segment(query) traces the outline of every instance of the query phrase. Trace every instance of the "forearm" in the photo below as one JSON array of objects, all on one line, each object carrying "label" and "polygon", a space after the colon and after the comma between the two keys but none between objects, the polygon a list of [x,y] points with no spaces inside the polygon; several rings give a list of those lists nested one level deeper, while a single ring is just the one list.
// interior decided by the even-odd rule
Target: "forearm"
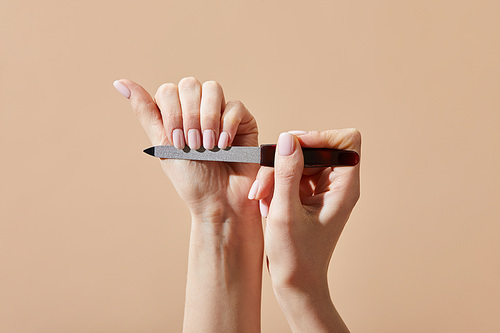
[{"label": "forearm", "polygon": [[256,214],[251,214],[244,219],[229,217],[193,218],[190,241],[184,324],[184,332],[260,332],[260,311],[263,249],[263,237],[260,217]]},{"label": "forearm", "polygon": [[277,286],[273,286],[278,301],[293,332],[349,332],[349,331],[333,304],[329,293],[327,281],[326,280],[319,285],[307,290],[296,288],[289,286],[285,287]]}]

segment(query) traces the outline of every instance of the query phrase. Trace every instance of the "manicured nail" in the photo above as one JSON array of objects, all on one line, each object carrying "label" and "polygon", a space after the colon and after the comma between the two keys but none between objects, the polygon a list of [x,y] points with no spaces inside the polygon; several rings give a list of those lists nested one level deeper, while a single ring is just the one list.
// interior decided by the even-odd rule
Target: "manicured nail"
[{"label": "manicured nail", "polygon": [[284,156],[288,156],[292,154],[294,150],[294,146],[295,144],[293,135],[285,132],[286,133],[281,133],[278,140],[278,149],[279,155]]},{"label": "manicured nail", "polygon": [[287,132],[296,136],[298,136],[303,135],[308,133],[307,131],[297,130],[292,130],[294,131],[289,131]]},{"label": "manicured nail", "polygon": [[203,132],[203,145],[205,149],[210,150],[214,148],[215,146],[215,132],[212,130],[208,130],[208,129]]},{"label": "manicured nail", "polygon": [[190,148],[196,150],[200,148],[201,146],[201,135],[199,130],[195,129],[190,129],[188,132],[188,144]]},{"label": "manicured nail", "polygon": [[264,200],[259,200],[259,206],[261,214],[262,217],[267,218],[269,210],[269,207],[262,201]]},{"label": "manicured nail", "polygon": [[172,138],[174,147],[178,149],[182,149],[185,147],[185,143],[184,136],[182,129],[174,129],[172,133]]},{"label": "manicured nail", "polygon": [[123,84],[117,80],[113,82],[114,87],[125,97],[128,99],[130,98],[131,94],[130,90]]},{"label": "manicured nail", "polygon": [[222,132],[220,135],[218,143],[218,147],[221,149],[225,149],[228,147],[229,141],[229,134],[226,132]]},{"label": "manicured nail", "polygon": [[248,195],[248,199],[253,200],[255,199],[258,189],[259,184],[257,178],[252,185]]}]

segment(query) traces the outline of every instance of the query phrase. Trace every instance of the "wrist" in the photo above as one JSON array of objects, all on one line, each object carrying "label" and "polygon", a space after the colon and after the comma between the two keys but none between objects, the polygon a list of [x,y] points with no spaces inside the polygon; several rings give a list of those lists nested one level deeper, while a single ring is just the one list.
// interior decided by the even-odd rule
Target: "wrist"
[{"label": "wrist", "polygon": [[272,258],[268,256],[269,260],[268,267],[273,288],[276,292],[285,291],[287,292],[292,291],[296,293],[300,293],[310,295],[318,295],[324,293],[328,293],[328,280],[327,276],[328,272],[328,266],[318,260],[313,261],[302,261],[298,262],[287,260],[286,261],[276,260],[276,254]]},{"label": "wrist", "polygon": [[284,282],[282,281],[276,282],[272,277],[272,286],[275,294],[278,300],[285,302],[292,300],[294,301],[299,300],[306,303],[316,303],[314,302],[326,303],[331,302],[327,278],[325,275],[324,277],[315,279],[314,281],[306,282],[293,282],[288,281]]},{"label": "wrist", "polygon": [[191,235],[190,247],[198,248],[200,250],[212,247],[220,251],[233,250],[238,249],[239,251],[232,253],[235,255],[247,255],[246,249],[250,249],[250,253],[254,252],[259,255],[262,261],[263,238],[262,225],[262,221],[257,207],[249,207],[245,210],[236,212],[226,206],[218,205],[209,205],[206,209],[196,212],[192,212]]},{"label": "wrist", "polygon": [[200,224],[205,223],[223,224],[250,221],[255,221],[257,220],[261,222],[261,216],[257,202],[248,200],[243,207],[239,207],[235,208],[231,203],[213,202],[205,203],[196,205],[189,208],[192,220],[192,223]]},{"label": "wrist", "polygon": [[331,299],[327,282],[325,281],[309,288],[287,286],[287,287],[272,285],[279,304],[293,332],[313,331],[316,332],[348,332],[348,330],[336,309]]},{"label": "wrist", "polygon": [[193,272],[203,272],[201,276],[210,276],[216,281],[222,282],[238,289],[240,285],[246,285],[252,280],[251,284],[257,283],[260,285],[262,267],[263,249],[264,248],[261,224],[254,223],[249,227],[241,227],[245,222],[229,218],[222,223],[211,223],[197,221],[193,220],[190,238],[188,271]]}]

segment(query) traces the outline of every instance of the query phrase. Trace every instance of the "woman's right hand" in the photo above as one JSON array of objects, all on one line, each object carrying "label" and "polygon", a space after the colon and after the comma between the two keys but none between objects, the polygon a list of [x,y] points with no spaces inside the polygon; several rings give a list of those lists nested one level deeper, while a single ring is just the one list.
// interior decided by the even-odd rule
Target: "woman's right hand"
[{"label": "woman's right hand", "polygon": [[[309,327],[310,331],[320,331],[324,328],[339,327],[346,328],[334,308],[329,295],[327,279],[327,271],[332,254],[342,231],[360,194],[359,164],[353,167],[336,167],[307,169],[303,169],[303,157],[301,147],[348,149],[360,153],[361,143],[360,132],[354,129],[346,129],[292,134],[283,132],[279,137],[274,169],[264,167],[259,170],[253,192],[248,196],[252,199],[260,200],[262,215],[267,217],[264,239],[269,271],[276,296],[293,330]],[[303,322],[304,318],[322,318],[326,321]],[[305,315],[308,311],[315,311],[309,316]]]}]

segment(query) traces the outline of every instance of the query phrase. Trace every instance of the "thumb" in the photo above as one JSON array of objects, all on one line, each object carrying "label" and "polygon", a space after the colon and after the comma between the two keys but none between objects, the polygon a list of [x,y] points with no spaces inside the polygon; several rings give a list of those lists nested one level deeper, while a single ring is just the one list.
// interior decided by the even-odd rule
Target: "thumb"
[{"label": "thumb", "polygon": [[301,179],[304,166],[303,153],[298,139],[293,135],[289,133],[282,133],[279,137],[276,151],[274,168],[275,180],[275,186],[272,204],[277,204],[281,209],[281,213],[289,213],[293,212],[293,208],[301,205],[299,193]]},{"label": "thumb", "polygon": [[113,84],[118,91],[128,99],[130,100],[131,106],[138,118],[138,119],[153,145],[158,145],[165,144],[166,140],[166,135],[160,111],[150,94],[140,85],[130,80],[122,79],[114,82]]}]

